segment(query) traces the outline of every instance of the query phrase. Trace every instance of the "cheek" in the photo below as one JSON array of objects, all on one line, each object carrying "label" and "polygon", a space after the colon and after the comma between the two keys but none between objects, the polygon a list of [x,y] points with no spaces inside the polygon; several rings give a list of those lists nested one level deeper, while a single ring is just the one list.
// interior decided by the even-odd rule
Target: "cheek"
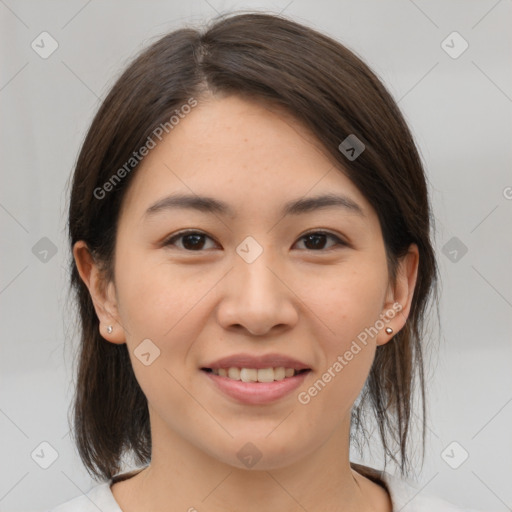
[{"label": "cheek", "polygon": [[116,285],[118,290],[119,308],[123,323],[127,328],[131,338],[152,337],[160,341],[174,329],[182,328],[188,322],[183,322],[201,300],[205,293],[205,288],[207,284],[200,275],[188,275],[184,277],[178,266],[170,264],[145,253],[132,252],[123,254],[116,263]]},{"label": "cheek", "polygon": [[346,342],[355,337],[366,328],[372,326],[382,312],[383,301],[387,283],[387,274],[385,268],[377,262],[361,261],[350,266],[334,268],[332,272],[319,273],[315,276],[308,279],[308,284],[303,288],[305,292],[304,301],[318,316],[327,328],[326,332],[330,334],[331,343],[340,349],[340,343]]},{"label": "cheek", "polygon": [[324,403],[332,400],[341,404],[349,404],[357,397],[367,377],[375,355],[375,325],[382,311],[383,299],[387,281],[386,269],[377,262],[367,262],[361,261],[345,272],[338,268],[330,275],[318,276],[309,285],[307,294],[304,301],[317,317],[320,328],[316,335],[323,352],[320,380],[317,387],[322,390]]},{"label": "cheek", "polygon": [[379,291],[369,285],[368,280],[364,279],[365,287],[354,287],[347,284],[350,280],[340,280],[340,286],[331,285],[323,293],[319,293],[312,299],[318,309],[311,308],[323,322],[317,324],[318,329],[315,334],[320,352],[320,363],[316,375],[298,398],[299,403],[306,408],[315,428],[320,429],[329,427],[320,423],[320,418],[325,418],[327,413],[333,424],[337,424],[346,418],[366,381],[375,356],[376,346],[370,327],[374,325],[380,313]]},{"label": "cheek", "polygon": [[[126,340],[136,378],[150,402],[173,402],[175,396],[180,396],[183,392],[171,374],[182,383],[190,368],[189,351],[194,341],[198,338],[203,327],[202,321],[205,317],[205,302],[204,298],[208,284],[201,276],[183,275],[176,266],[160,262],[153,262],[149,256],[139,257],[135,254],[119,258],[116,275],[116,283],[118,291],[119,311],[126,334]],[[145,366],[138,357],[142,340],[150,339],[156,348],[146,342],[146,346],[151,353],[152,364]],[[181,401],[177,400],[176,408],[181,406]],[[168,390],[162,394],[162,386]],[[154,353],[159,355],[153,359]]]}]

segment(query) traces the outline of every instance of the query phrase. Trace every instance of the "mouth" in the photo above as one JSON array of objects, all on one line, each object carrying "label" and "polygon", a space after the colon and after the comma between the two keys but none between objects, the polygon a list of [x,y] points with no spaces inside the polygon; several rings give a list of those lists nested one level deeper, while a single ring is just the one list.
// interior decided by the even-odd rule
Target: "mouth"
[{"label": "mouth", "polygon": [[277,381],[282,381],[296,376],[301,374],[311,372],[310,368],[297,370],[293,368],[278,367],[260,368],[247,368],[229,367],[227,368],[201,368],[202,371],[218,376],[227,378],[231,380],[244,382],[247,383],[267,383]]},{"label": "mouth", "polygon": [[273,403],[288,396],[296,389],[303,384],[308,375],[312,370],[308,368],[296,369],[283,367],[255,368],[241,368],[237,367],[221,368],[210,368],[202,367],[201,372],[216,390],[229,399],[234,399],[237,403],[251,406],[258,405],[262,406]]}]

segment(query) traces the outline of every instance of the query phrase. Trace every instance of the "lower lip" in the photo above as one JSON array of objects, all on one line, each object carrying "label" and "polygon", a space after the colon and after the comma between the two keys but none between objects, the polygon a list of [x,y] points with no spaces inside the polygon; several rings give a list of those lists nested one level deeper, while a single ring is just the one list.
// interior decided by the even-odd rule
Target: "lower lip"
[{"label": "lower lip", "polygon": [[254,405],[264,404],[272,402],[287,395],[301,385],[310,371],[301,373],[292,377],[288,377],[282,380],[264,383],[256,382],[244,382],[213,374],[212,372],[208,372],[201,370],[221,391],[242,403]]}]

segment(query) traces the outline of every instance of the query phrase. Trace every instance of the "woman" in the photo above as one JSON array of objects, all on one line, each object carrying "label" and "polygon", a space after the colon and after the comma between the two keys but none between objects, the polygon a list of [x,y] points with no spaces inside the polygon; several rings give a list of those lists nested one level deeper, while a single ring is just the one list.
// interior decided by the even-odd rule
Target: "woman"
[{"label": "woman", "polygon": [[[430,296],[435,295],[438,272],[430,237],[431,215],[425,176],[411,133],[393,99],[367,65],[338,42],[285,18],[260,13],[223,16],[201,33],[189,28],[170,33],[145,50],[119,78],[98,112],[85,139],[74,173],[69,212],[72,283],[78,301],[82,334],[74,412],[74,434],[81,458],[91,475],[104,481],[88,493],[53,510],[60,512],[100,509],[104,512],[192,510],[369,511],[458,510],[444,501],[421,494],[404,480],[411,471],[409,449],[414,385],[420,390],[423,445],[426,439],[422,348],[426,340],[422,322]],[[350,441],[365,439],[366,411],[374,412],[386,459],[397,463],[402,477],[349,462]],[[125,454],[133,456],[138,469],[119,475]]]}]

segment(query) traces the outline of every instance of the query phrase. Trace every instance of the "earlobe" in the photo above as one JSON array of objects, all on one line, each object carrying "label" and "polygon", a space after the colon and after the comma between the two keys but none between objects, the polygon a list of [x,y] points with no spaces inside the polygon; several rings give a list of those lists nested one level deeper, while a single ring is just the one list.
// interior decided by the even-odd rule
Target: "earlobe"
[{"label": "earlobe", "polygon": [[118,344],[122,344],[126,342],[124,334],[124,330],[118,322],[114,324],[104,324],[100,322],[99,327],[100,333],[104,339],[112,343]]},{"label": "earlobe", "polygon": [[[393,288],[390,287],[383,314],[389,319],[386,324],[386,327],[381,330],[377,337],[377,345],[382,345],[388,342],[402,329],[406,322],[410,311],[415,288],[417,280],[419,261],[419,250],[415,243],[411,244],[407,253],[401,259],[397,271],[396,283]],[[394,330],[389,333],[388,328]]]},{"label": "earlobe", "polygon": [[103,338],[112,343],[121,344],[126,342],[124,331],[119,320],[114,283],[110,282],[106,283],[103,275],[84,241],[77,241],[73,248],[73,254],[79,275],[89,291],[99,322],[99,330]]}]

